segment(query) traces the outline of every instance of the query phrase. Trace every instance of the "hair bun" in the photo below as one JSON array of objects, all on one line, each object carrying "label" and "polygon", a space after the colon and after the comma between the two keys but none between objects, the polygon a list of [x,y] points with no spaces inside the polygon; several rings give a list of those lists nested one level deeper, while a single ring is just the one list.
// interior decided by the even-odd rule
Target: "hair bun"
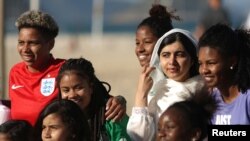
[{"label": "hair bun", "polygon": [[162,18],[169,17],[169,14],[168,14],[165,6],[157,4],[153,5],[149,12],[150,16],[153,17],[158,18]]}]

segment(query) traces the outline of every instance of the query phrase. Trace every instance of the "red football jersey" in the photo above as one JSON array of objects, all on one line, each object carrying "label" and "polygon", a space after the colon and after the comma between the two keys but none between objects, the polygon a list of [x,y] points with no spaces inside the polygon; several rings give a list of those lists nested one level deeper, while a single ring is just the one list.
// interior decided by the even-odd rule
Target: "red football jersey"
[{"label": "red football jersey", "polygon": [[29,121],[33,125],[34,125],[42,109],[50,102],[54,99],[57,98],[58,90],[56,87],[56,82],[55,80],[61,66],[65,60],[61,59],[55,59],[51,56],[51,60],[47,62],[50,63],[49,67],[42,72],[34,73],[29,72],[24,62],[19,63],[12,67],[9,76],[9,94],[11,102],[11,119],[21,119]]}]

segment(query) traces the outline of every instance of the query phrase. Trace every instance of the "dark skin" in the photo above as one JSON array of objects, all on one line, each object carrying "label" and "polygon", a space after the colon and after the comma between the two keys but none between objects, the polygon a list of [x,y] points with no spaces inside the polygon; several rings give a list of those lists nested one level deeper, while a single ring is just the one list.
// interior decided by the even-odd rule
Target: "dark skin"
[{"label": "dark skin", "polygon": [[50,58],[50,52],[54,45],[54,39],[49,40],[45,40],[43,36],[40,32],[40,31],[35,28],[23,28],[19,30],[18,40],[17,49],[20,56],[27,66],[28,70],[31,72],[38,72],[42,71],[42,69],[46,68],[48,64],[47,62]]},{"label": "dark skin", "polygon": [[234,75],[230,67],[236,65],[236,60],[238,60],[234,57],[228,58],[222,56],[220,52],[216,49],[215,48],[211,48],[207,46],[208,47],[204,47],[200,48],[199,55],[199,62],[200,66],[199,67],[199,71],[201,75],[204,79],[208,87],[217,87],[220,91],[222,95],[223,100],[227,103],[231,103],[239,94],[239,91],[236,85],[232,83],[233,78],[232,76]]},{"label": "dark skin", "polygon": [[[21,57],[26,64],[30,72],[37,72],[41,71],[45,68],[47,67],[47,61],[50,57],[50,53],[54,46],[54,39],[48,40],[46,40],[41,32],[35,28],[29,27],[25,28],[21,28],[19,32],[18,40],[17,49]],[[122,119],[122,118],[126,113],[126,106],[122,105],[116,97],[112,97],[108,100],[106,108],[107,110],[105,114],[106,119],[108,120],[112,119],[114,121],[118,121]]]},{"label": "dark skin", "polygon": [[158,39],[153,33],[149,27],[147,26],[142,26],[138,28],[136,32],[136,41],[135,39],[136,44],[135,53],[138,59],[140,64],[142,67],[148,64],[149,64],[154,47]]},{"label": "dark skin", "polygon": [[124,117],[122,116],[126,115],[126,105],[122,105],[119,100],[115,97],[111,97],[111,99],[110,97],[106,105],[106,111],[105,116],[107,121],[108,120],[112,119],[114,121],[119,121]]},{"label": "dark skin", "polygon": [[190,141],[196,139],[197,141],[198,130],[192,128],[189,121],[187,121],[185,117],[186,117],[180,110],[176,108],[171,107],[165,111],[161,116],[159,120],[158,124],[157,141]]},{"label": "dark skin", "polygon": [[6,133],[0,133],[0,140],[3,141],[11,141],[11,140],[8,134]]},{"label": "dark skin", "polygon": [[[60,92],[61,90],[62,99],[66,99],[71,100],[75,102],[80,106],[82,110],[86,110],[90,102],[92,93],[93,92],[92,87],[92,85],[86,80],[88,79],[81,78],[75,74],[73,73],[68,73],[68,74],[63,76],[59,84]],[[126,106],[124,107],[121,105],[116,97],[111,97],[109,100],[109,101],[111,105],[111,107],[107,110],[106,115],[107,113],[106,118],[112,119],[114,121],[118,121],[123,117],[124,111],[126,114]],[[107,104],[107,106],[110,106],[110,105]]]}]

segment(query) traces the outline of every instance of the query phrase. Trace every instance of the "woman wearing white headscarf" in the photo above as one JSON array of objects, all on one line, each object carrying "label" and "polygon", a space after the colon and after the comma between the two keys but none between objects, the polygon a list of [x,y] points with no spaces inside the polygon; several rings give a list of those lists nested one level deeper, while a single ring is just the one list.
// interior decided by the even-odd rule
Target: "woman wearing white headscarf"
[{"label": "woman wearing white headscarf", "polygon": [[[150,63],[150,66],[145,66],[143,69],[140,77],[136,95],[135,98],[135,104],[133,108],[127,127],[128,133],[133,140],[140,141],[148,141],[155,140],[155,135],[157,127],[158,120],[161,114],[172,104],[179,101],[187,100],[200,91],[204,88],[204,82],[198,74],[198,60],[196,50],[197,43],[191,33],[185,30],[179,29],[173,29],[163,35],[157,42],[154,49]],[[152,94],[153,93],[154,97],[147,104],[148,98],[148,94]]]}]

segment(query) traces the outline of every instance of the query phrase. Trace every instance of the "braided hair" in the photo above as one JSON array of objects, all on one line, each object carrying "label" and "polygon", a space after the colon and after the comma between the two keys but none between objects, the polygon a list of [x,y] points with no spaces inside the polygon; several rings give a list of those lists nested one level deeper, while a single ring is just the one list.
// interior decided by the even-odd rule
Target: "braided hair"
[{"label": "braided hair", "polygon": [[[68,59],[62,66],[59,71],[59,73],[56,79],[58,88],[62,78],[66,73],[71,72],[69,73],[74,73],[78,76],[86,79],[87,78],[89,83],[94,85],[93,86],[93,92],[92,94],[90,103],[89,103],[87,111],[86,111],[89,118],[89,121],[92,132],[91,132],[93,136],[94,140],[99,139],[99,137],[101,130],[103,123],[104,125],[105,119],[104,114],[107,100],[111,97],[109,94],[111,87],[108,82],[103,82],[98,79],[95,74],[95,71],[91,62],[83,58],[79,58],[77,59]],[[61,93],[59,93],[59,98],[62,98]]]}]

